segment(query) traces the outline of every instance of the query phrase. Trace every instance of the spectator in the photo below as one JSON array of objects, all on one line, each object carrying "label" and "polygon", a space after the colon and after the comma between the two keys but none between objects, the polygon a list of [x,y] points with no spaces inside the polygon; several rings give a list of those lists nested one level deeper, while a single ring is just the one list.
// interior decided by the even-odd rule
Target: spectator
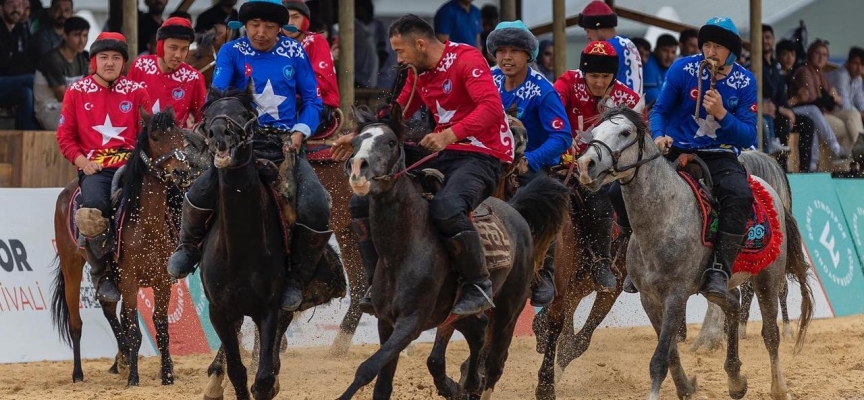
[{"label": "spectator", "polygon": [[647,61],[652,50],[651,45],[647,40],[642,37],[635,37],[630,39],[633,42],[637,49],[643,62],[643,72],[644,70],[644,65]]},{"label": "spectator", "polygon": [[539,58],[536,63],[538,68],[538,71],[551,82],[555,82],[554,65],[554,54],[553,41],[546,39],[539,42]]},{"label": "spectator", "polygon": [[169,18],[176,17],[182,18],[192,22],[192,19],[191,14],[185,11],[177,10],[175,10],[175,11],[169,14]]},{"label": "spectator", "polygon": [[41,58],[34,81],[35,112],[37,119],[45,130],[57,130],[62,103],[66,88],[89,73],[89,56],[85,49],[87,43],[90,26],[85,19],[73,16],[65,20],[63,38],[60,45],[47,53]]},{"label": "spectator", "polygon": [[658,37],[656,46],[653,53],[650,54],[644,64],[643,74],[646,104],[651,104],[656,100],[665,81],[666,72],[675,60],[678,46],[678,41],[671,35],[667,34],[663,34]]},{"label": "spectator", "polygon": [[388,33],[386,29],[381,22],[374,17],[374,6],[371,0],[355,0],[356,17],[355,22],[355,85],[362,88],[375,88],[379,87],[377,80],[380,68],[387,58]]},{"label": "spectator", "polygon": [[436,33],[436,37],[442,42],[448,41],[467,44],[474,46],[482,50],[480,42],[481,24],[481,17],[480,10],[472,4],[472,0],[450,0],[442,5],[436,12],[434,18],[434,29]]},{"label": "spectator", "polygon": [[0,0],[2,7],[2,15],[3,25],[0,29],[0,94],[0,107],[17,107],[15,129],[22,130],[35,130],[37,127],[34,121],[33,108],[33,98],[34,68],[32,60],[25,50],[28,48],[29,34],[23,24],[24,5],[22,0]]},{"label": "spectator", "polygon": [[[792,84],[789,89],[790,96],[788,104],[793,105],[794,113],[801,113],[811,118],[816,126],[818,137],[827,144],[837,158],[848,158],[850,154],[850,149],[841,146],[839,139],[844,138],[848,142],[848,132],[843,120],[829,113],[839,104],[840,98],[828,81],[824,68],[827,63],[829,52],[827,43],[821,40],[817,40],[808,47],[808,61],[798,69],[792,79]],[[812,151],[811,170],[815,170],[818,160],[818,147],[815,143]]]},{"label": "spectator", "polygon": [[617,16],[607,4],[599,0],[594,0],[587,5],[579,15],[579,26],[584,28],[589,41],[607,41],[614,47],[619,59],[619,67],[616,79],[624,84],[641,96],[643,94],[642,59],[636,47],[630,39],[617,34],[615,27],[617,26]]},{"label": "spectator", "polygon": [[780,66],[780,72],[783,77],[788,89],[791,85],[793,76],[799,66],[796,62],[796,45],[790,40],[785,39],[777,42],[775,51],[778,62]]},{"label": "spectator", "polygon": [[[149,54],[153,47],[151,44],[155,45],[155,41],[156,33],[163,22],[163,15],[168,0],[143,0],[148,9],[147,13],[138,10],[138,37],[137,50],[139,54],[146,52]],[[122,31],[122,21],[116,24],[118,27],[118,32]],[[112,20],[105,23],[107,27],[114,26]]]},{"label": "spectator", "polygon": [[73,4],[72,0],[52,0],[45,22],[32,37],[30,43],[31,58],[37,60],[44,54],[58,46],[63,39],[64,27],[65,21],[72,16],[73,8]]},{"label": "spectator", "polygon": [[852,47],[843,68],[839,68],[828,74],[829,81],[839,94],[841,98],[842,102],[839,106],[844,110],[852,110],[860,112],[864,112],[864,87],[862,87],[862,72],[864,72],[864,49],[857,47]]},{"label": "spectator", "polygon": [[217,4],[201,13],[196,20],[195,29],[196,32],[204,32],[210,29],[217,24],[227,25],[229,21],[239,20],[239,16],[237,10],[233,8],[236,4],[238,0],[220,0]]},{"label": "spectator", "polygon": [[686,29],[680,32],[679,39],[678,39],[680,50],[680,57],[684,57],[700,53],[700,49],[698,45],[698,32],[694,29]]},{"label": "spectator", "polygon": [[487,50],[487,44],[486,42],[489,34],[497,25],[500,21],[499,10],[495,5],[487,4],[482,7],[480,11],[481,15],[481,20],[482,30],[480,36],[480,42],[482,53],[487,60],[490,66],[496,65],[496,58],[494,54],[490,54]]}]

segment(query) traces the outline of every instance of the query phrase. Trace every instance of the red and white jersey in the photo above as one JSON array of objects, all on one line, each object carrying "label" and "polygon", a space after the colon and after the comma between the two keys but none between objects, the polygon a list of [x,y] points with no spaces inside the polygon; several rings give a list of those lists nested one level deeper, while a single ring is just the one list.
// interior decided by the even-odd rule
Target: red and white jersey
[{"label": "red and white jersey", "polygon": [[307,32],[302,42],[302,46],[309,56],[309,60],[315,74],[318,87],[318,94],[322,99],[323,104],[331,107],[338,108],[340,103],[336,72],[329,45],[326,39],[322,35],[315,33]]},{"label": "red and white jersey", "polygon": [[184,62],[173,73],[164,73],[159,69],[156,55],[139,56],[132,65],[127,76],[131,80],[141,83],[146,89],[152,102],[152,106],[147,112],[155,113],[166,109],[170,106],[174,109],[176,123],[181,127],[188,127],[192,125],[187,121],[190,114],[196,122],[200,120],[202,108],[206,98],[205,82],[202,74]]},{"label": "red and white jersey", "polygon": [[[513,140],[498,91],[487,63],[485,59],[476,47],[447,41],[445,45],[444,53],[434,69],[422,72],[416,77],[410,74],[397,101],[405,109],[406,115],[412,115],[424,103],[432,113],[437,124],[435,131],[440,132],[450,127],[458,139],[457,143],[447,146],[447,150],[469,151],[489,154],[504,162],[513,162]],[[417,78],[416,92],[410,104],[406,104],[411,96],[412,86]]]},{"label": "red and white jersey", "polygon": [[[578,70],[568,70],[559,77],[554,84],[555,89],[564,105],[573,133],[573,138],[578,138],[580,133],[589,130],[597,121],[601,113],[601,109],[622,105],[632,108],[636,106],[640,99],[639,95],[620,81],[615,80],[608,97],[598,98],[590,93],[582,71]],[[598,101],[605,99],[605,103],[598,107]]]},{"label": "red and white jersey", "polygon": [[117,168],[125,164],[135,146],[140,127],[139,105],[146,110],[152,106],[149,97],[142,85],[125,77],[118,78],[110,89],[99,85],[91,74],[69,86],[64,97],[57,133],[57,140],[61,152],[72,164],[79,155],[83,155],[107,168]]}]

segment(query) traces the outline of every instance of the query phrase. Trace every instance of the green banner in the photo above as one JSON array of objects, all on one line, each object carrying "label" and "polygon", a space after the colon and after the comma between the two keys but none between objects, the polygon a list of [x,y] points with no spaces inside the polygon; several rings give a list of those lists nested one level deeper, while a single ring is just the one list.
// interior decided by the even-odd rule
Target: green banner
[{"label": "green banner", "polygon": [[220,347],[221,342],[210,321],[209,312],[209,302],[206,297],[200,277],[200,270],[196,273],[188,275],[187,280],[190,294],[200,321],[201,326],[204,332],[209,345],[212,350],[216,350]]},{"label": "green banner", "polygon": [[834,179],[833,183],[850,231],[852,240],[857,250],[860,262],[864,266],[864,180],[858,179]]},{"label": "green banner", "polygon": [[842,207],[835,190],[834,181],[826,174],[791,174],[789,178],[792,191],[793,211],[815,271],[827,295],[836,316],[841,316],[864,313],[864,302],[861,295],[864,291],[864,273],[861,268],[861,263],[850,233]]}]

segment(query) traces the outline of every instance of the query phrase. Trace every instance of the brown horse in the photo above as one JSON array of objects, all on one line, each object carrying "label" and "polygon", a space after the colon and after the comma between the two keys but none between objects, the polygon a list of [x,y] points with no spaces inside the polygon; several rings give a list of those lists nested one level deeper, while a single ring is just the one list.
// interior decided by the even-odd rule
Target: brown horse
[{"label": "brown horse", "polygon": [[[120,231],[113,272],[122,292],[122,303],[120,319],[116,315],[117,303],[100,303],[118,342],[118,358],[121,364],[128,363],[129,373],[127,382],[128,386],[137,386],[139,381],[137,363],[141,340],[137,311],[139,287],[153,287],[155,301],[153,321],[157,332],[157,341],[162,361],[161,378],[164,386],[174,382],[173,364],[169,354],[168,321],[167,311],[171,293],[171,280],[167,274],[165,265],[176,244],[176,235],[168,205],[170,192],[176,186],[187,187],[194,176],[182,151],[188,132],[175,127],[173,112],[170,108],[151,117],[142,111],[145,127],[138,136],[136,146],[122,174],[125,215]],[[80,357],[80,345],[82,322],[79,311],[80,288],[85,260],[69,225],[70,202],[78,187],[78,181],[74,180],[66,186],[57,198],[54,222],[59,264],[55,281],[52,309],[53,318],[63,340],[72,345],[74,357],[73,382],[83,381]],[[117,359],[109,371],[117,373]]]},{"label": "brown horse", "polygon": [[197,47],[195,51],[190,51],[184,61],[204,75],[206,87],[209,87],[212,81],[216,55],[223,44],[227,42],[229,37],[229,32],[226,26],[221,24],[216,24],[209,30],[203,33],[197,34],[195,42]]}]

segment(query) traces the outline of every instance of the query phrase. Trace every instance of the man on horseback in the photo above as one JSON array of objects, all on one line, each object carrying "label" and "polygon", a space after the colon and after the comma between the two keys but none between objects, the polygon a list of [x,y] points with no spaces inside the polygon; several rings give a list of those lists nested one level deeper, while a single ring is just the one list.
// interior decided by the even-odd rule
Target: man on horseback
[{"label": "man on horseback", "polygon": [[193,122],[199,120],[206,95],[205,81],[202,74],[184,62],[188,53],[190,44],[194,41],[195,35],[188,19],[177,17],[173,17],[166,20],[157,31],[157,54],[138,57],[133,64],[128,74],[129,79],[142,83],[147,90],[153,104],[152,112],[156,113],[171,106],[174,110],[177,126],[182,127],[192,126],[188,118],[192,117]]},{"label": "man on horseback", "polygon": [[[492,69],[493,80],[498,88],[505,109],[515,108],[518,112],[515,116],[524,124],[528,134],[528,141],[524,158],[521,162],[527,164],[527,172],[520,172],[519,183],[522,187],[533,179],[548,173],[548,168],[559,164],[561,156],[571,146],[570,125],[562,103],[551,83],[539,72],[530,67],[528,63],[536,60],[538,53],[538,41],[522,21],[500,22],[487,38],[487,50],[497,59],[497,66]],[[554,272],[554,258],[555,247],[553,242],[546,256],[543,267],[534,283],[531,304],[535,306],[544,306],[552,301],[555,295]]]},{"label": "man on horseback", "polygon": [[[581,54],[579,69],[567,71],[557,79],[554,86],[564,104],[568,118],[573,130],[573,139],[581,142],[575,150],[580,153],[585,151],[593,127],[607,108],[624,105],[630,108],[636,107],[641,96],[615,78],[619,69],[619,58],[614,47],[605,41],[593,41],[588,44]],[[580,219],[588,246],[595,259],[592,269],[592,274],[599,291],[614,292],[617,286],[617,279],[611,271],[611,249],[613,222],[612,217],[612,203],[606,190],[602,189],[596,192],[580,189],[580,194],[583,199],[584,208],[581,212]],[[622,226],[623,234],[627,236],[626,227]],[[575,162],[576,155],[569,162]]]},{"label": "man on horseback", "polygon": [[109,302],[118,302],[121,296],[116,284],[109,278],[107,269],[111,253],[115,245],[111,232],[112,209],[110,188],[115,172],[126,163],[135,145],[140,128],[139,106],[149,110],[150,102],[147,92],[141,84],[121,76],[124,64],[128,59],[128,50],[125,38],[119,33],[105,32],[100,34],[90,47],[90,67],[92,74],[76,82],[67,89],[58,125],[57,140],[61,153],[79,169],[79,184],[82,204],[75,214],[75,223],[80,232],[86,258],[91,267],[91,277],[95,285],[98,299]]},{"label": "man on horseback", "polygon": [[[750,71],[735,62],[741,55],[742,43],[736,27],[729,18],[713,17],[701,28],[697,37],[702,54],[681,58],[675,61],[667,74],[667,80],[650,115],[651,135],[667,159],[674,160],[681,154],[696,154],[707,164],[714,185],[712,189],[718,203],[719,227],[714,249],[714,259],[704,273],[701,293],[716,303],[725,304],[728,294],[727,284],[732,267],[743,244],[744,237],[754,198],[748,183],[747,173],[737,158],[743,148],[748,148],[756,142],[756,126],[758,102],[756,80]],[[710,86],[708,90],[700,91],[703,86]]]},{"label": "man on horseback", "polygon": [[[438,154],[433,164],[447,177],[430,204],[431,217],[452,260],[452,265],[461,278],[462,286],[461,295],[451,310],[454,315],[473,315],[493,307],[491,285],[480,237],[469,216],[470,212],[493,192],[498,183],[502,163],[513,162],[513,141],[500,98],[483,55],[473,46],[438,40],[432,27],[420,17],[410,14],[396,20],[390,27],[390,41],[400,63],[416,67],[420,74],[409,76],[397,100],[407,115],[414,114],[423,103],[431,110],[437,123],[435,131],[426,135],[419,145]],[[369,204],[366,198],[353,196],[351,200],[352,227],[357,235],[361,254],[370,282],[378,257],[369,234]],[[337,140],[333,148],[335,158],[345,160],[352,154],[350,134]],[[406,163],[417,161],[415,151],[406,155]],[[363,301],[366,311],[372,307],[368,292]],[[415,79],[417,83],[416,98],[413,88]]]},{"label": "man on horseback", "polygon": [[335,68],[327,39],[323,35],[309,31],[311,13],[304,0],[288,0],[283,2],[289,13],[289,24],[295,27],[296,31],[287,30],[282,32],[301,43],[309,58],[310,63],[315,74],[318,87],[318,93],[322,100],[323,106],[320,116],[320,123],[315,135],[331,127],[333,111],[338,108],[340,100]]},{"label": "man on horseback", "polygon": [[[314,74],[301,44],[293,39],[280,35],[280,29],[297,30],[289,24],[289,11],[277,0],[252,0],[241,5],[239,16],[241,25],[234,22],[228,25],[245,26],[248,36],[225,44],[219,51],[212,87],[222,91],[230,87],[247,87],[250,79],[253,84],[259,129],[254,136],[254,145],[258,158],[269,158],[280,163],[284,157],[281,153],[291,151],[300,152],[303,142],[317,128],[321,107]],[[293,173],[297,189],[297,220],[292,233],[292,259],[318,260],[331,233],[329,229],[329,204],[307,204],[303,198],[330,198],[306,159],[301,156],[297,158]],[[198,178],[187,194],[184,202],[180,244],[169,260],[168,273],[179,279],[192,272],[202,256],[200,246],[206,233],[206,223],[217,203],[216,175],[212,168]],[[295,311],[303,301],[303,289],[310,271],[314,272],[316,265],[295,265],[292,261],[282,297],[282,310]],[[274,140],[283,146],[283,151],[272,151]],[[301,103],[294,101],[299,96]]]}]

